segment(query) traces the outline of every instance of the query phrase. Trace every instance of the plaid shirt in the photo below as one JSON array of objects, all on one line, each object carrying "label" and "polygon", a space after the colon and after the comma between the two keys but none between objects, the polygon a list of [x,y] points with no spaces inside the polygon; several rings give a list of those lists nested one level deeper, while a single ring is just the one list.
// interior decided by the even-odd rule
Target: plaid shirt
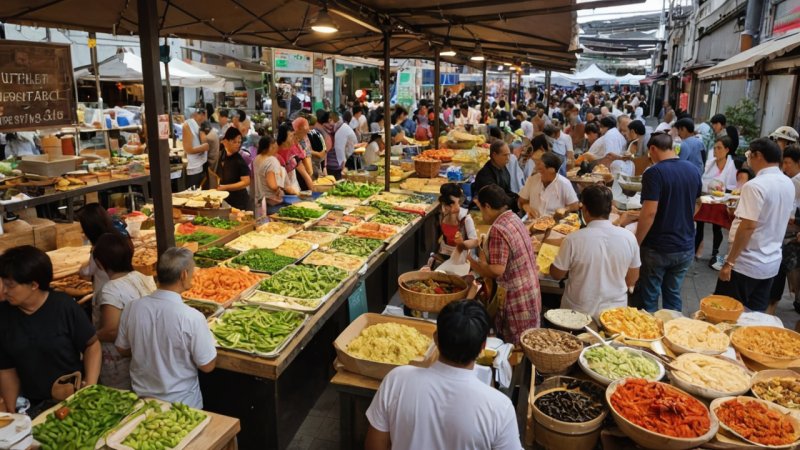
[{"label": "plaid shirt", "polygon": [[519,343],[519,337],[525,330],[540,327],[541,295],[534,251],[528,238],[529,234],[522,221],[511,211],[506,211],[499,216],[491,227],[488,234],[488,263],[494,265],[505,265],[505,271],[497,280],[498,285],[506,290],[506,298],[503,306],[496,316],[496,329],[507,342]]}]

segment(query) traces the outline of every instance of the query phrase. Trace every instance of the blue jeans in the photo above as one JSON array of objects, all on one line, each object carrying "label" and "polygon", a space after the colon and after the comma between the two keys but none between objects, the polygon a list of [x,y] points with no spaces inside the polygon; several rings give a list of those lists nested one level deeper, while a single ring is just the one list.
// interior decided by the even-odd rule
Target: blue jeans
[{"label": "blue jeans", "polygon": [[640,250],[642,266],[640,272],[639,284],[641,296],[645,309],[651,313],[657,311],[659,294],[662,298],[663,308],[678,311],[682,311],[681,287],[685,276],[693,260],[694,252],[690,250],[673,253],[664,253],[642,246]]}]

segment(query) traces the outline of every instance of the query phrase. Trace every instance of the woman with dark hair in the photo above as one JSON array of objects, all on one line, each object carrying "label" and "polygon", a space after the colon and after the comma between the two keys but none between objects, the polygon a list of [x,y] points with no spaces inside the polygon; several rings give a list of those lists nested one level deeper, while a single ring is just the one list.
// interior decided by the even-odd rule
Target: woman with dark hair
[{"label": "woman with dark hair", "polygon": [[109,280],[103,287],[100,299],[93,307],[93,322],[102,347],[102,368],[99,380],[101,384],[119,389],[131,390],[130,369],[130,358],[121,356],[114,345],[117,335],[121,314],[125,307],[132,301],[151,294],[156,288],[153,277],[145,275],[133,269],[132,261],[134,250],[130,240],[118,234],[107,233],[101,236],[92,250],[92,257],[98,267],[108,274]]},{"label": "woman with dark hair", "polygon": [[[715,191],[734,191],[737,187],[736,175],[737,171],[732,157],[735,151],[730,136],[722,136],[716,140],[713,149],[713,157],[706,162],[704,173],[702,177],[702,191],[708,193]],[[712,268],[721,266],[722,262],[718,252],[723,240],[722,226],[712,222],[713,242],[711,257],[707,265]],[[700,258],[704,236],[704,221],[696,221],[695,242],[695,249],[696,257]]]},{"label": "woman with dark hair", "polygon": [[[108,233],[115,233],[122,234],[119,229],[115,226],[110,216],[105,209],[98,203],[88,203],[78,213],[78,218],[83,232],[93,247],[102,235]],[[79,269],[79,276],[84,279],[93,281],[93,291],[95,302],[98,300],[103,287],[108,280],[108,275],[101,269],[96,266],[95,260],[89,257],[89,261]]]},{"label": "woman with dark hair", "polygon": [[0,257],[0,273],[4,301],[0,303],[0,397],[3,401],[0,408],[15,413],[18,396],[23,396],[32,403],[28,413],[32,418],[45,409],[55,404],[51,392],[52,385],[59,377],[82,371],[84,385],[96,384],[101,366],[101,348],[93,326],[79,305],[66,294],[50,290],[53,273],[51,259],[42,251],[31,246],[22,246],[6,250]]},{"label": "woman with dark hair", "polygon": [[279,125],[276,139],[278,147],[277,157],[286,172],[286,179],[284,185],[285,188],[289,188],[296,192],[300,192],[300,186],[297,173],[297,168],[306,156],[297,151],[300,148],[296,145],[296,135],[292,123],[287,121]]},{"label": "woman with dark hair", "polygon": [[457,249],[460,251],[469,250],[477,247],[479,242],[474,222],[467,209],[460,206],[464,200],[464,193],[461,187],[455,183],[445,183],[440,188],[439,202],[441,206],[441,213],[440,230],[442,234],[438,252],[443,261],[452,255],[453,251]]},{"label": "woman with dark hair", "polygon": [[217,190],[226,191],[230,193],[226,201],[234,208],[241,210],[250,210],[249,197],[247,190],[250,184],[250,170],[248,165],[239,152],[242,141],[241,131],[231,126],[226,132],[222,142],[225,151],[221,156],[219,164],[220,179]]},{"label": "woman with dark hair", "polygon": [[265,136],[259,141],[258,154],[254,162],[255,190],[254,196],[256,205],[256,217],[262,217],[273,213],[285,205],[283,199],[284,193],[294,195],[299,193],[292,188],[285,186],[286,176],[286,171],[276,156],[278,151],[278,146],[275,140],[269,136]]},{"label": "woman with dark hair", "polygon": [[471,268],[486,280],[497,280],[494,299],[490,308],[496,310],[495,322],[497,331],[506,342],[518,344],[521,334],[527,329],[538,328],[540,324],[541,296],[535,255],[529,239],[529,233],[522,221],[508,206],[511,200],[498,185],[487,185],[477,192],[477,201],[484,223],[491,225],[487,238],[486,248],[480,248],[479,255],[480,259],[469,258]]},{"label": "woman with dark hair", "polygon": [[397,105],[391,117],[393,125],[391,129],[392,143],[395,144],[408,144],[409,142],[406,137],[407,130],[403,126],[408,116],[408,112],[401,106]]}]

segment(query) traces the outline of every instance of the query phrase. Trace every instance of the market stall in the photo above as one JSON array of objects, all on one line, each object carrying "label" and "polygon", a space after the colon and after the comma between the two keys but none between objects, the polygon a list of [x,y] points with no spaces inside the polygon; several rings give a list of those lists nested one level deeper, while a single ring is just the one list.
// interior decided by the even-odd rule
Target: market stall
[{"label": "market stall", "polygon": [[[437,208],[433,197],[411,193],[397,194],[389,202],[378,186],[343,181],[315,200],[310,199],[282,208],[267,222],[231,240],[200,241],[195,258],[200,268],[195,275],[195,288],[183,295],[194,304],[214,305],[209,310],[210,325],[217,339],[218,354],[216,371],[200,376],[206,409],[239,418],[244,426],[238,440],[243,448],[285,448],[330,379],[334,354],[331,342],[348,324],[351,316],[368,311],[381,312],[397,288],[397,274],[423,266],[435,241],[435,219]],[[242,277],[240,287],[205,283],[203,271],[229,271],[225,278]],[[253,320],[276,324],[283,332],[274,335],[270,328],[250,328]],[[416,205],[416,213],[405,212],[409,205]],[[275,336],[275,340],[264,340],[267,335]],[[198,233],[196,224],[190,235]],[[224,311],[214,310],[222,305]]]}]

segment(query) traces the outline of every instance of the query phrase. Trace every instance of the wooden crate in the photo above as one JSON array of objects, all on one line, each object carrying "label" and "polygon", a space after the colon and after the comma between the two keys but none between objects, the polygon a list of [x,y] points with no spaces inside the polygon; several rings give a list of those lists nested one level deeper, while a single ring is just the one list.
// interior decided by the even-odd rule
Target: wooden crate
[{"label": "wooden crate", "polygon": [[34,236],[33,229],[29,231],[25,231],[6,233],[0,236],[0,252],[4,251],[10,248],[25,245],[34,245]]},{"label": "wooden crate", "polygon": [[56,248],[83,246],[84,242],[84,236],[79,222],[74,222],[70,223],[56,223]]},{"label": "wooden crate", "polygon": [[26,220],[33,227],[34,241],[34,246],[45,252],[55,250],[57,247],[57,235],[55,222],[47,219],[37,218],[36,218]]}]

